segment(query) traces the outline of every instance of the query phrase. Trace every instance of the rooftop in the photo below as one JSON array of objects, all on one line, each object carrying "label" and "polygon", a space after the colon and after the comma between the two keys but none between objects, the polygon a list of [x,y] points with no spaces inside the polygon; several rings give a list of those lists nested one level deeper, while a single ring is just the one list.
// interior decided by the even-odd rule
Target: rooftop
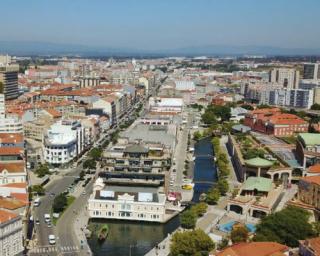
[{"label": "rooftop", "polygon": [[217,256],[278,256],[285,255],[284,252],[288,251],[288,247],[285,245],[280,244],[275,242],[251,242],[249,243],[241,243],[235,244],[215,254]]},{"label": "rooftop", "polygon": [[320,134],[312,133],[300,133],[298,137],[302,139],[305,145],[310,146],[316,145],[320,145]]},{"label": "rooftop", "polygon": [[18,215],[14,213],[9,212],[4,210],[0,210],[0,224],[4,223],[14,218],[18,217]]},{"label": "rooftop", "polygon": [[273,165],[273,162],[265,159],[264,158],[256,157],[245,161],[246,164],[250,166],[257,167],[269,167]]},{"label": "rooftop", "polygon": [[314,165],[309,167],[308,170],[309,173],[320,173],[320,164],[316,164]]},{"label": "rooftop", "polygon": [[320,185],[320,176],[306,176],[308,177],[303,177],[299,180],[302,181],[304,181],[309,183],[313,183],[319,185]]},{"label": "rooftop", "polygon": [[267,178],[261,177],[248,177],[246,181],[244,182],[243,186],[243,190],[253,191],[254,190],[265,192],[269,192],[271,190],[272,186],[272,180]]}]

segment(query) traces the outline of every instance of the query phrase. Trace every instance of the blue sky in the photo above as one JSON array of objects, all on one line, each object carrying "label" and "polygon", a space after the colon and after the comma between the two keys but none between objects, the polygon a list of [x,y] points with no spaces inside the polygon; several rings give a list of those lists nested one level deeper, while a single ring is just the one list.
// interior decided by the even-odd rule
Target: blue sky
[{"label": "blue sky", "polygon": [[145,49],[168,49],[193,46],[226,45],[241,45],[272,46],[290,48],[320,48],[320,0],[1,0],[0,23],[0,41],[36,41],[58,43],[68,43],[92,46]]}]

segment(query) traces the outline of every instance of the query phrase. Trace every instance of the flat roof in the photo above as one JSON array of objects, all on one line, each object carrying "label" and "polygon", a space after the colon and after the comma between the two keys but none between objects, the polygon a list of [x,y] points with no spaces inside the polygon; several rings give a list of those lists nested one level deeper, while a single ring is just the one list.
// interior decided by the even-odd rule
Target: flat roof
[{"label": "flat roof", "polygon": [[271,190],[272,186],[272,180],[267,178],[261,177],[248,177],[246,181],[244,182],[243,186],[243,190],[247,190],[251,191],[255,190],[259,191],[268,192]]},{"label": "flat roof", "polygon": [[312,133],[300,133],[299,136],[303,141],[305,145],[320,145],[320,134]]}]

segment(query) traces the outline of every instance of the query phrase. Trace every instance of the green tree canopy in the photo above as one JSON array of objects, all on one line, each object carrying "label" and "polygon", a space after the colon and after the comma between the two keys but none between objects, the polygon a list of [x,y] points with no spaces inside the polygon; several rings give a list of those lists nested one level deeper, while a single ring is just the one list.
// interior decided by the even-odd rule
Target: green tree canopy
[{"label": "green tree canopy", "polygon": [[314,103],[311,107],[311,110],[320,110],[320,104],[315,103],[315,105]]},{"label": "green tree canopy", "polygon": [[41,178],[41,177],[45,177],[43,176],[50,174],[49,168],[48,165],[44,164],[43,165],[41,164],[35,171],[36,175]]},{"label": "green tree canopy", "polygon": [[221,194],[222,195],[226,195],[226,193],[227,193],[229,189],[229,185],[226,179],[224,178],[220,178],[217,183],[217,187]]},{"label": "green tree canopy", "polygon": [[215,248],[215,244],[211,239],[204,231],[198,229],[196,230],[180,232],[176,232],[173,236],[171,240],[170,251],[170,256],[189,256],[204,255],[208,255],[209,252]]},{"label": "green tree canopy", "polygon": [[53,207],[52,205],[53,209],[53,210],[55,213],[59,213],[63,211],[67,204],[67,199],[66,195],[62,193],[63,194],[60,194],[54,198]]},{"label": "green tree canopy", "polygon": [[31,191],[38,194],[39,195],[43,195],[45,194],[45,190],[42,185],[34,185],[31,187]]},{"label": "green tree canopy", "polygon": [[89,155],[92,159],[96,160],[96,161],[100,159],[102,155],[102,151],[103,152],[101,148],[94,148],[90,151]]},{"label": "green tree canopy", "polygon": [[196,141],[199,141],[202,137],[202,135],[200,131],[195,131],[193,135],[193,139]]},{"label": "green tree canopy", "polygon": [[246,242],[248,239],[249,233],[248,229],[244,226],[241,225],[241,226],[234,227],[231,232],[230,237],[233,243]]},{"label": "green tree canopy", "polygon": [[220,197],[220,192],[218,188],[212,188],[207,192],[206,201],[207,203],[211,205],[212,205],[216,204],[219,201]]},{"label": "green tree canopy", "polygon": [[195,215],[199,217],[204,215],[206,213],[208,206],[205,202],[201,202],[197,204],[196,204],[191,207],[191,212],[192,210],[195,214]]},{"label": "green tree canopy", "polygon": [[247,104],[244,104],[240,106],[243,108],[249,110],[250,111],[255,109],[251,106],[252,105]]},{"label": "green tree canopy", "polygon": [[272,241],[280,243],[285,244],[291,247],[295,247],[299,245],[298,240],[303,240],[307,238],[311,237],[315,235],[312,224],[309,223],[309,214],[306,210],[292,206],[288,206],[288,207],[278,212],[269,215],[262,219],[260,223],[257,226],[256,236],[254,238],[255,241]]},{"label": "green tree canopy", "polygon": [[96,167],[96,161],[93,159],[87,159],[83,164],[83,168],[86,169],[95,169]]},{"label": "green tree canopy", "polygon": [[189,210],[184,211],[181,215],[180,213],[180,223],[183,228],[189,229],[193,229],[195,227],[197,219],[195,212],[189,209]]}]

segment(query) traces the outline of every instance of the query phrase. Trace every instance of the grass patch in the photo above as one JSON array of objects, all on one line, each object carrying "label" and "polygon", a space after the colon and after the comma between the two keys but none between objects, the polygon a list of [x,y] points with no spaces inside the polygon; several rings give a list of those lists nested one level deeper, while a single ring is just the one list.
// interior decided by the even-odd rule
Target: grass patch
[{"label": "grass patch", "polygon": [[289,144],[296,144],[296,142],[297,138],[295,136],[292,136],[288,137],[281,137],[280,139]]},{"label": "grass patch", "polygon": [[67,204],[62,212],[60,212],[59,217],[59,218],[54,218],[53,215],[53,211],[51,208],[51,214],[52,224],[55,225],[56,225],[56,224],[58,220],[59,219],[70,205],[74,202],[76,198],[73,196],[68,195],[67,198]]}]

